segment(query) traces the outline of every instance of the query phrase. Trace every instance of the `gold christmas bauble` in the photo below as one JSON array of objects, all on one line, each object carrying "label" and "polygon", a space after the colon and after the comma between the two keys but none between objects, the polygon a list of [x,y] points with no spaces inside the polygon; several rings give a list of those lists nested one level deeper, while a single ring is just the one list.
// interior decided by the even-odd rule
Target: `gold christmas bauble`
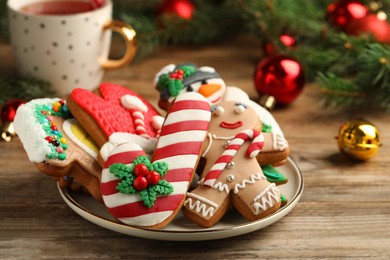
[{"label": "gold christmas bauble", "polygon": [[355,159],[363,160],[367,160],[373,157],[377,153],[379,148],[381,145],[379,130],[372,124],[364,120],[354,120],[345,122],[340,128],[339,133],[337,139],[338,146],[340,151]]}]

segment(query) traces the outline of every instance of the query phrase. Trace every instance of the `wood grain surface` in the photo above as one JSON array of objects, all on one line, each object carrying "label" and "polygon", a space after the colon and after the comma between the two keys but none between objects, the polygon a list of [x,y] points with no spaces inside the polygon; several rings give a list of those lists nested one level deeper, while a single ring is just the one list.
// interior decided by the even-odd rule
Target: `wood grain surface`
[{"label": "wood grain surface", "polygon": [[[64,258],[119,259],[198,259],[313,258],[357,258],[390,259],[390,113],[379,111],[347,110],[323,108],[319,90],[314,84],[307,84],[301,96],[289,107],[274,109],[273,114],[283,130],[291,148],[291,156],[303,173],[305,186],[301,199],[295,208],[284,218],[268,227],[242,236],[210,241],[190,242],[158,241],[127,236],[104,229],[85,220],[72,211],[62,200],[52,179],[40,173],[28,159],[17,137],[10,142],[0,141],[0,259],[59,259]],[[241,87],[255,99],[259,98],[253,86],[252,76],[256,65],[261,56],[260,45],[255,39],[241,38],[208,45],[163,48],[147,58],[118,70],[106,72],[104,81],[118,83],[138,92],[156,105],[158,95],[152,84],[155,73],[169,63],[191,62],[215,67],[228,85]],[[342,122],[361,116],[379,127],[383,144],[378,154],[369,161],[362,163],[353,162],[342,155],[338,150],[335,138]],[[16,68],[10,45],[4,39],[0,43],[0,77],[16,75]]]}]

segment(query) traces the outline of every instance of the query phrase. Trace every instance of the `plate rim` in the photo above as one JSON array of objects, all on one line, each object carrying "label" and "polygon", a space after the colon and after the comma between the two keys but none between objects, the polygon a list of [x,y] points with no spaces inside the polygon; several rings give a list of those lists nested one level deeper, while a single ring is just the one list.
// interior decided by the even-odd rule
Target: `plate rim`
[{"label": "plate rim", "polygon": [[[254,221],[250,221],[246,223],[238,224],[234,226],[215,228],[201,228],[198,230],[182,230],[160,229],[156,229],[138,226],[130,226],[114,220],[108,219],[93,212],[86,208],[75,200],[66,190],[66,188],[61,188],[57,181],[57,187],[61,196],[67,205],[74,211],[83,218],[94,224],[109,230],[120,233],[132,236],[155,239],[162,240],[169,240],[173,241],[175,240],[182,241],[205,240],[211,240],[214,238],[203,239],[198,239],[194,238],[190,239],[183,239],[167,237],[163,238],[164,239],[150,237],[146,235],[147,233],[152,234],[158,234],[162,235],[166,234],[185,235],[199,235],[209,233],[224,233],[230,231],[234,231],[238,229],[243,229],[258,225],[264,222],[268,223],[260,228],[263,228],[276,222],[289,213],[295,206],[299,200],[303,192],[304,184],[302,172],[292,158],[288,157],[287,160],[294,169],[298,178],[298,189],[296,190],[294,195],[283,208],[268,216]],[[123,232],[118,229],[123,228],[127,230],[133,230],[136,232],[145,232],[145,235],[130,234],[129,232]],[[225,238],[238,235],[242,235],[240,234],[218,237],[213,239]],[[270,221],[277,215],[282,215],[275,221]],[[107,222],[104,226],[96,222],[100,221]],[[107,227],[108,224],[115,226],[116,228]],[[244,232],[241,234],[250,233],[248,232]],[[251,231],[258,230],[255,229]]]}]

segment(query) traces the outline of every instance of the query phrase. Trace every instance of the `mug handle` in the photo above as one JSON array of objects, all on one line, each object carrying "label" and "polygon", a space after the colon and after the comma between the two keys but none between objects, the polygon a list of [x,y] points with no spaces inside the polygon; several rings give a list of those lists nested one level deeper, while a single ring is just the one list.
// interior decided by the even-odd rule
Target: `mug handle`
[{"label": "mug handle", "polygon": [[135,40],[136,33],[134,29],[129,25],[121,21],[112,20],[104,25],[103,31],[110,29],[113,31],[119,33],[123,37],[126,44],[126,51],[123,57],[117,60],[107,59],[109,60],[104,61],[101,65],[103,69],[116,69],[124,65],[132,60],[136,52],[136,38]]}]

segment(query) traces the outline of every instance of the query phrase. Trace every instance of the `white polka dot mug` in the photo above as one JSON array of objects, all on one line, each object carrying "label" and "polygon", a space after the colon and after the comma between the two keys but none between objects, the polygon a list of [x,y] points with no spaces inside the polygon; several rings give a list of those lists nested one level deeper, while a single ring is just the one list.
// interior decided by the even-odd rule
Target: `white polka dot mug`
[{"label": "white polka dot mug", "polygon": [[[121,67],[131,61],[136,51],[135,31],[128,25],[120,21],[112,20],[112,0],[8,0],[8,11],[11,43],[14,51],[18,69],[21,76],[40,79],[50,83],[59,96],[68,95],[73,88],[84,88],[92,90],[98,86],[102,80],[105,69],[113,69]],[[126,50],[122,58],[115,60],[109,59],[112,31],[119,33],[126,41]],[[101,6],[95,4],[100,2]]]}]

